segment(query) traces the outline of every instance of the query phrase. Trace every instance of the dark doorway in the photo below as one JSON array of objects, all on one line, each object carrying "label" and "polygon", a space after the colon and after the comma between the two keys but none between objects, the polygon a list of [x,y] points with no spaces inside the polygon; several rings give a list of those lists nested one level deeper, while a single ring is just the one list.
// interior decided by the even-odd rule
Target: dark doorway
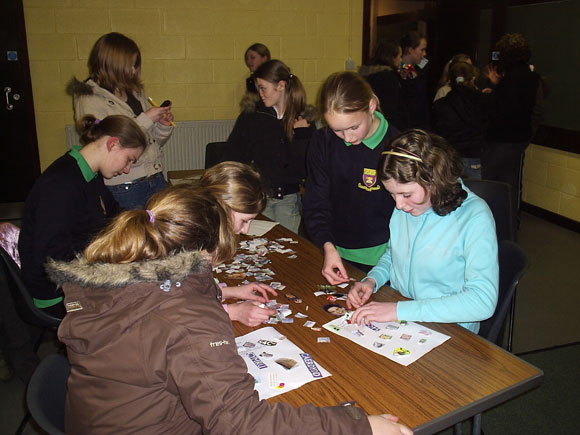
[{"label": "dark doorway", "polygon": [[34,182],[40,173],[40,168],[34,111],[26,38],[22,0],[3,0],[0,9],[0,91],[2,91],[0,113],[0,203],[17,202],[24,201]]}]

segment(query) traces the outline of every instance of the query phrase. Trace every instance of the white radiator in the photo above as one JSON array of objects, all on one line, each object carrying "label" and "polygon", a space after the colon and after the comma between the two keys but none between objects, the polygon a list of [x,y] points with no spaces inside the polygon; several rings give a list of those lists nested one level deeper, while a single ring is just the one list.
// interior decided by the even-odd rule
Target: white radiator
[{"label": "white radiator", "polygon": [[[205,150],[207,143],[214,142],[226,141],[233,127],[235,120],[200,120],[198,121],[190,121],[176,122],[177,127],[174,129],[171,137],[164,147],[164,172],[172,170],[203,169],[205,164]],[[65,127],[66,139],[68,148],[79,143],[79,137],[73,125],[68,125]]]}]

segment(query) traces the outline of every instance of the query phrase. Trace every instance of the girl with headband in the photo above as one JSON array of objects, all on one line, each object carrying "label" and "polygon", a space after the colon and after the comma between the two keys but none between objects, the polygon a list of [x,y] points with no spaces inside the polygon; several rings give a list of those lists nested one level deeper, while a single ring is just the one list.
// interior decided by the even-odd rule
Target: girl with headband
[{"label": "girl with headband", "polygon": [[[378,168],[378,178],[397,203],[390,222],[390,240],[386,251],[377,264],[361,282],[356,282],[348,295],[347,306],[356,309],[351,320],[359,324],[374,321],[383,322],[401,320],[452,323],[457,323],[475,333],[479,331],[479,322],[493,316],[498,296],[498,273],[497,242],[494,219],[485,201],[473,194],[461,181],[462,163],[455,150],[440,137],[421,130],[409,130],[392,141],[390,149],[382,153]],[[369,302],[370,296],[389,281],[391,287],[410,300],[391,303]]]}]

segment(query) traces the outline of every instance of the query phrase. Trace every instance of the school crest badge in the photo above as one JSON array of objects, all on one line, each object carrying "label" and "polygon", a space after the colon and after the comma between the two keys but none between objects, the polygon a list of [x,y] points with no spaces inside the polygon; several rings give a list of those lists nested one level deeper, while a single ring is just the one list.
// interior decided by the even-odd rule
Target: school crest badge
[{"label": "school crest badge", "polygon": [[370,191],[378,190],[381,188],[377,184],[377,171],[374,169],[364,168],[363,170],[362,179],[363,183],[358,182],[358,187],[363,190]]}]

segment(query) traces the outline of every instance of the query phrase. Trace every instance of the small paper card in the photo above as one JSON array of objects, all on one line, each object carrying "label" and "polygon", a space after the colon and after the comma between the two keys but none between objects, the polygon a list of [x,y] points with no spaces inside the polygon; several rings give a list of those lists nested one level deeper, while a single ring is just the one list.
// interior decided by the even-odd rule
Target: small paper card
[{"label": "small paper card", "polygon": [[267,221],[261,220],[255,220],[255,219],[251,221],[247,235],[254,236],[263,236],[275,226],[278,225],[278,222]]},{"label": "small paper card", "polygon": [[332,375],[312,359],[311,355],[306,353],[272,327],[264,327],[236,339],[239,355],[243,358],[248,368],[248,372],[255,378],[255,389],[258,393],[260,399],[265,399],[279,395],[291,390],[298,388],[307,383]]}]

